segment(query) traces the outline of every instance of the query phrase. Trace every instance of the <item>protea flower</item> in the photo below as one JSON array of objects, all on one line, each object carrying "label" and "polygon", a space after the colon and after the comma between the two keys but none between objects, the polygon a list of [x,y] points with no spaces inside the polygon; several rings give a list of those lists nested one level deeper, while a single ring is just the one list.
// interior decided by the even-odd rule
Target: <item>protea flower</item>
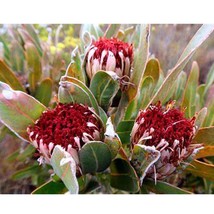
[{"label": "protea flower", "polygon": [[88,51],[86,54],[85,61],[85,69],[90,80],[96,72],[100,70],[108,71],[112,71],[116,73],[120,78],[126,77],[130,77],[130,74],[133,61],[133,46],[126,43],[115,38],[108,39],[106,38],[101,38],[97,41],[93,42]]},{"label": "protea flower", "polygon": [[72,155],[76,162],[78,162],[77,153],[85,143],[95,140],[101,140],[102,126],[99,120],[91,107],[85,106],[81,104],[63,104],[59,103],[54,109],[45,111],[37,121],[35,122],[34,126],[28,126],[27,130],[30,139],[32,143],[37,149],[41,155],[40,160],[39,158],[40,163],[44,162],[49,164],[51,155],[53,150],[56,145],[60,145],[63,149]]},{"label": "protea flower", "polygon": [[198,144],[191,144],[192,140],[196,131],[195,122],[195,117],[188,119],[184,117],[184,112],[177,108],[173,107],[173,103],[169,103],[166,108],[162,107],[160,102],[156,105],[150,105],[148,109],[140,111],[136,119],[131,135],[131,142],[133,147],[136,144],[141,144],[152,147],[160,152],[160,157],[156,163],[148,169],[145,176],[155,179],[163,179],[172,174],[181,163],[185,163],[189,157],[195,154],[203,146]]}]

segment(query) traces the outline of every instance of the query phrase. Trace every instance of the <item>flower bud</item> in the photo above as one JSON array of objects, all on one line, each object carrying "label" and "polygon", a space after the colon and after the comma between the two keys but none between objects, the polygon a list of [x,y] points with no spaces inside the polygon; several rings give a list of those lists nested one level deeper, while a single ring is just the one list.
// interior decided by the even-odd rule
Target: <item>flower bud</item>
[{"label": "flower bud", "polygon": [[28,126],[27,130],[30,139],[32,143],[37,149],[41,153],[40,162],[50,163],[51,154],[53,150],[56,145],[60,145],[66,151],[72,155],[76,162],[78,162],[78,157],[77,153],[82,147],[87,142],[101,139],[102,127],[101,123],[92,109],[87,106],[80,104],[63,104],[59,103],[54,109],[50,110],[44,111],[40,118],[35,122],[34,126]]},{"label": "flower bud", "polygon": [[123,77],[125,76],[130,77],[130,74],[133,61],[133,46],[128,44],[115,38],[109,39],[105,38],[101,38],[97,41],[93,42],[88,51],[86,54],[85,61],[85,69],[90,80],[96,72],[100,70],[109,71],[114,71],[119,77]]},{"label": "flower bud", "polygon": [[161,180],[172,174],[180,164],[185,162],[190,156],[195,154],[202,146],[198,144],[193,144],[191,143],[195,133],[195,116],[191,119],[186,119],[184,116],[184,112],[172,106],[171,103],[165,108],[161,106],[160,102],[156,105],[151,105],[148,109],[140,111],[137,117],[131,133],[131,143],[133,147],[136,144],[142,144],[146,146],[152,146],[160,152],[160,157],[155,164],[150,167],[146,173],[146,176],[152,178]]}]

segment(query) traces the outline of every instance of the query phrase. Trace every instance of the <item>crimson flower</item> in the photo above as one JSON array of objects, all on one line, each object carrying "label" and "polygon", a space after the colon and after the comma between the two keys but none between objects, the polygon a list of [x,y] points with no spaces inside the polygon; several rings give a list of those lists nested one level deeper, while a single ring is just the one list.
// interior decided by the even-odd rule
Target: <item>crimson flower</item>
[{"label": "crimson flower", "polygon": [[102,126],[99,120],[91,107],[85,106],[81,104],[63,104],[59,103],[54,109],[50,110],[44,111],[40,118],[35,122],[34,126],[28,126],[27,130],[30,139],[32,143],[37,149],[41,153],[40,162],[50,163],[50,158],[53,150],[56,145],[60,145],[66,151],[72,155],[74,159],[78,162],[77,153],[85,143],[95,140],[101,140]]},{"label": "crimson flower", "polygon": [[130,77],[131,68],[133,61],[133,46],[129,44],[119,40],[116,38],[106,39],[108,38],[101,38],[97,41],[93,42],[88,51],[86,54],[85,61],[85,66],[88,77],[91,79],[96,72],[100,70],[108,71],[112,71],[116,73],[119,77],[123,77],[125,76]]},{"label": "crimson flower", "polygon": [[136,119],[131,135],[131,142],[133,147],[136,144],[141,144],[153,147],[160,152],[160,157],[156,163],[147,170],[146,176],[151,177],[155,179],[163,179],[172,174],[180,164],[180,163],[184,163],[187,158],[195,154],[203,146],[198,144],[193,144],[191,143],[195,133],[196,129],[194,124],[195,122],[195,117],[188,119],[184,117],[184,112],[177,108],[176,108],[170,103],[166,108],[162,107],[160,102],[156,105],[150,105],[148,109],[140,111]]}]

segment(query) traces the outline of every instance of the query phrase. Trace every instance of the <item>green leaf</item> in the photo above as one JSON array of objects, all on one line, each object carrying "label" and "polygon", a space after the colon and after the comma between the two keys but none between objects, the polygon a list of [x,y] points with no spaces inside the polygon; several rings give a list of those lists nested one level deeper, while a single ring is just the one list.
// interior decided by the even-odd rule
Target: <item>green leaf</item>
[{"label": "green leaf", "polygon": [[82,191],[83,193],[86,188],[89,181],[89,179],[86,175],[82,175],[79,177],[78,177],[77,181],[78,179],[79,191],[79,195],[80,193],[81,195]]},{"label": "green leaf", "polygon": [[6,158],[6,159],[8,162],[12,162],[16,161],[16,159],[20,153],[20,149],[17,149],[16,151],[11,154],[9,154]]},{"label": "green leaf", "polygon": [[205,188],[205,194],[212,194],[212,190],[213,188],[214,182],[211,181],[206,179],[203,179]]},{"label": "green leaf", "polygon": [[66,76],[74,77],[75,78],[79,80],[85,84],[86,84],[86,77],[85,73],[82,69],[82,63],[80,54],[78,48],[75,48],[72,53],[72,56],[71,61],[67,68],[66,72]]},{"label": "green leaf", "polygon": [[[53,63],[50,69],[50,75],[49,77],[56,82],[59,82],[62,75],[64,75],[65,71],[65,62],[62,58],[62,54],[59,52],[58,52],[54,55],[53,62]],[[47,63],[49,63],[48,61]]]},{"label": "green leaf", "polygon": [[119,136],[122,143],[123,144],[129,144],[130,142],[130,135],[134,124],[134,120],[123,120],[125,121],[121,121],[118,126],[117,129],[117,133]]},{"label": "green leaf", "polygon": [[103,124],[106,124],[108,118],[106,113],[100,106],[99,109],[99,114],[101,121],[102,119]]},{"label": "green leaf", "polygon": [[205,157],[214,156],[214,146],[205,146],[204,148],[199,150],[199,151],[194,158],[197,159]]},{"label": "green leaf", "polygon": [[33,154],[34,154],[36,149],[35,148],[35,147],[30,144],[24,149],[24,150],[19,153],[19,154],[16,158],[17,161],[24,161],[28,158],[30,157],[31,158]]},{"label": "green leaf", "polygon": [[158,59],[154,58],[150,59],[149,59],[146,65],[146,68],[144,74],[144,78],[148,76],[151,76],[154,81],[154,82],[156,85],[159,79],[160,73],[161,72],[160,69],[160,65]]},{"label": "green leaf", "polygon": [[115,132],[114,127],[111,121],[111,118],[109,117],[106,124],[106,132],[104,133],[105,137],[104,142],[108,145],[112,155],[112,159],[114,159],[117,155],[122,146],[120,139],[118,136],[119,135]]},{"label": "green leaf", "polygon": [[32,165],[34,166],[27,167],[18,171],[17,172],[13,174],[11,178],[14,180],[20,180],[26,178],[27,178],[36,174],[37,174],[39,170],[37,169],[41,167],[38,165]]},{"label": "green leaf", "polygon": [[197,91],[196,98],[198,94],[199,100],[199,102],[196,102],[196,109],[199,109],[203,107],[204,105],[205,100],[204,97],[204,92],[206,85],[205,84],[201,84],[197,87]]},{"label": "green leaf", "polygon": [[[83,31],[85,32],[82,32],[82,34],[81,38],[83,42],[84,46],[83,48],[85,48],[85,54],[87,51],[87,46],[89,48],[92,43],[92,38],[91,34],[87,31]],[[85,56],[84,57],[85,59]]]},{"label": "green leaf", "polygon": [[83,146],[81,150],[79,152],[79,156],[81,167],[83,174],[90,173],[101,172],[108,168],[111,162],[111,153],[109,149],[108,145],[107,145],[100,141],[91,141]]},{"label": "green leaf", "polygon": [[203,144],[207,146],[210,145],[214,145],[214,126],[210,126],[212,127],[204,127],[199,129],[197,133],[193,139],[193,142],[200,144]]},{"label": "green leaf", "polygon": [[104,32],[104,37],[108,38],[115,37],[115,36],[121,25],[119,24],[109,24],[108,29],[107,27],[105,34]]},{"label": "green leaf", "polygon": [[84,32],[88,31],[89,32],[97,39],[103,36],[103,33],[99,25],[95,24],[97,25],[93,24],[84,24],[83,26],[82,24],[81,34]]},{"label": "green leaf", "polygon": [[206,117],[207,113],[207,108],[205,107],[201,109],[196,115],[196,119],[195,124],[197,127],[198,130],[202,125]]},{"label": "green leaf", "polygon": [[157,181],[155,185],[155,182],[152,180],[146,179],[143,184],[143,186],[145,186],[149,191],[159,194],[191,194],[191,192],[185,190],[177,187],[171,184],[161,181]]},{"label": "green leaf", "polygon": [[125,161],[127,160],[116,158],[112,163],[110,167],[111,174],[110,177],[110,182],[111,186],[115,188],[133,193],[139,192],[140,188],[139,180],[135,171],[128,161]]},{"label": "green leaf", "polygon": [[190,172],[196,176],[202,177],[207,179],[211,181],[214,181],[214,165],[205,163],[197,160],[195,160],[191,162],[191,165],[190,165],[185,169]]},{"label": "green leaf", "polygon": [[58,89],[58,94],[59,102],[62,103],[81,103],[89,106],[93,105],[91,103],[91,101],[87,93],[83,88],[76,84],[71,82],[65,81],[61,81],[60,84],[59,91]]},{"label": "green leaf", "polygon": [[67,192],[67,188],[65,186],[63,182],[55,182],[52,180],[51,180],[47,182],[42,185],[33,191],[31,194],[63,194]]},{"label": "green leaf", "polygon": [[25,45],[25,53],[27,64],[27,69],[29,73],[29,75],[28,79],[31,91],[33,93],[35,92],[37,85],[41,78],[42,74],[42,68],[41,59],[36,48],[33,43],[27,42]]},{"label": "green leaf", "polygon": [[50,78],[47,78],[43,80],[42,81],[38,87],[37,88],[35,94],[35,98],[43,104],[48,107],[49,103],[50,103],[52,94],[53,82]]},{"label": "green leaf", "polygon": [[177,101],[181,99],[182,97],[182,95],[184,91],[187,79],[187,75],[183,70],[178,76],[178,78],[175,84],[174,94],[173,95],[171,99],[171,100],[175,100]]},{"label": "green leaf", "polygon": [[25,91],[25,89],[18,79],[14,74],[12,70],[6,65],[2,59],[0,59],[0,81],[7,83],[11,87],[15,90]]},{"label": "green leaf", "polygon": [[169,101],[170,102],[171,101],[173,96],[176,92],[176,84],[174,84],[171,88],[170,92],[168,94],[164,99],[164,100],[161,101],[162,105],[167,105]]},{"label": "green leaf", "polygon": [[42,112],[46,110],[46,107],[42,104],[36,100],[36,99],[25,93],[20,91],[15,91],[12,89],[6,84],[2,82],[0,82],[0,119],[3,124],[7,126],[7,127],[21,138],[25,140],[29,141],[29,138],[26,130],[29,125],[33,125],[37,119],[41,116]]},{"label": "green leaf", "polygon": [[33,26],[34,25],[26,24],[22,24],[23,30],[24,28],[29,35],[30,37],[30,39],[34,44],[36,46],[37,50],[41,57],[42,55],[42,51],[43,53],[42,48],[40,42],[40,40]]},{"label": "green leaf", "polygon": [[116,36],[116,38],[117,38],[125,42],[129,42],[130,41],[129,37],[135,32],[135,26],[131,26],[129,27],[125,29],[124,28],[124,32],[123,30],[119,30]]},{"label": "green leaf", "polygon": [[147,59],[148,61],[149,45],[150,26],[151,25],[141,25],[140,28],[140,35],[139,44],[137,48],[135,50],[134,59],[134,63],[133,67],[134,67],[133,73],[131,77],[131,82],[136,86],[134,87],[129,87],[129,90],[127,91],[130,101],[136,94],[139,86],[143,80],[144,71],[146,67]]},{"label": "green leaf", "polygon": [[11,58],[10,62],[11,60],[11,65],[13,70],[18,72],[20,73],[24,73],[24,63],[25,57],[23,47],[15,40],[14,40],[11,45]]},{"label": "green leaf", "polygon": [[99,116],[99,108],[96,100],[94,96],[90,90],[88,89],[86,85],[77,79],[72,77],[63,76],[61,79],[60,83],[59,92],[58,97],[59,95],[59,101],[64,103],[75,102],[81,103],[83,104],[87,104],[92,107],[93,107],[95,111]]},{"label": "green leaf", "polygon": [[143,179],[144,179],[149,168],[156,162],[157,162],[160,157],[160,152],[154,148],[154,147],[137,144],[135,144],[133,149],[131,162],[134,167],[136,170],[140,178],[141,183],[142,185]]},{"label": "green leaf", "polygon": [[207,107],[207,115],[203,124],[203,128],[204,127],[214,126],[214,99],[212,100],[210,100]]},{"label": "green leaf", "polygon": [[116,79],[115,81],[110,74],[106,72],[102,71],[98,71],[93,77],[90,84],[90,89],[94,95],[100,107],[101,106],[106,112],[111,105],[114,97],[117,93],[119,89],[119,85]]},{"label": "green leaf", "polygon": [[199,80],[199,68],[197,62],[194,61],[192,65],[191,71],[190,72],[189,77],[187,81],[186,87],[184,92],[182,104],[181,103],[182,108],[186,108],[185,112],[185,116],[188,118],[190,118],[194,115],[195,111],[196,99],[196,93]]},{"label": "green leaf", "polygon": [[149,101],[150,100],[150,96],[148,95],[152,94],[152,92],[154,89],[154,82],[152,77],[150,76],[146,76],[142,82],[142,84],[137,92],[136,96],[129,104],[125,113],[124,120],[134,120],[137,116],[138,113],[140,109],[144,109]]},{"label": "green leaf", "polygon": [[[83,176],[81,176],[79,179],[78,177],[78,181],[83,180],[82,178],[83,177],[84,177],[84,181],[83,182],[85,183],[82,186],[84,187],[81,189],[80,188],[79,194],[88,194],[92,193],[97,190],[97,189],[101,187],[100,185],[93,177],[89,178],[85,175]],[[80,182],[79,183],[80,185]]]},{"label": "green leaf", "polygon": [[124,117],[125,112],[129,102],[129,98],[127,94],[128,93],[122,93],[120,101],[116,111],[113,123],[115,124],[115,127],[117,127],[120,121],[122,121]]},{"label": "green leaf", "polygon": [[152,103],[156,103],[156,102],[164,100],[170,92],[172,87],[177,79],[178,76],[185,66],[195,52],[200,46],[210,35],[213,31],[214,29],[214,25],[203,25],[196,33],[187,46],[183,52],[181,56],[173,69],[172,68],[170,72],[167,76],[162,84],[149,103],[147,107]]},{"label": "green leaf", "polygon": [[2,141],[5,137],[7,134],[14,135],[13,131],[12,133],[11,130],[7,128],[7,126],[2,125],[0,128],[0,142],[2,142]]},{"label": "green leaf", "polygon": [[0,35],[0,41],[3,45],[4,53],[4,59],[6,62],[10,61],[10,50],[7,43],[4,38],[4,37]]},{"label": "green leaf", "polygon": [[70,154],[63,150],[61,146],[57,145],[56,147],[55,145],[53,152],[51,156],[51,164],[57,176],[59,176],[71,194],[78,194],[79,188],[78,182],[76,176],[76,165],[75,161]]},{"label": "green leaf", "polygon": [[214,29],[214,25],[212,24],[206,24],[202,25],[188,44],[180,57],[177,63],[178,64],[183,61],[183,59],[187,57],[188,55],[196,50],[210,35],[213,31]]},{"label": "green leaf", "polygon": [[204,97],[212,84],[213,84],[214,80],[214,64],[213,64],[210,69],[207,75],[205,87],[204,92]]}]

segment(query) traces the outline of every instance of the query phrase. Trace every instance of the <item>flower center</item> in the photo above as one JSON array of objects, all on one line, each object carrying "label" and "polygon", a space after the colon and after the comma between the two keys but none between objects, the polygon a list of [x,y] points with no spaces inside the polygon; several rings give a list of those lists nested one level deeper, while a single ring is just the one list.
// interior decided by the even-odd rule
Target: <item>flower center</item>
[{"label": "flower center", "polygon": [[138,124],[138,128],[133,136],[132,143],[136,145],[141,139],[146,146],[155,146],[159,150],[163,149],[168,150],[172,153],[175,153],[171,157],[170,163],[178,159],[179,154],[178,150],[181,151],[185,148],[187,149],[191,143],[194,133],[194,124],[195,118],[190,119],[186,119],[183,112],[178,109],[174,108],[163,108],[159,102],[157,105],[151,105],[146,111],[142,111],[136,119],[136,123]]},{"label": "flower center", "polygon": [[94,140],[94,134],[100,132],[101,126],[98,120],[91,110],[86,106],[78,104],[58,104],[54,109],[43,112],[42,116],[40,118],[35,124],[36,125],[28,127],[28,132],[32,141],[36,141],[38,146],[42,139],[43,144],[48,146],[51,142],[55,145],[60,145],[64,148],[67,149],[70,144],[74,149],[78,150],[85,144],[87,140]]},{"label": "flower center", "polygon": [[[99,59],[100,59],[103,51],[111,51],[114,55],[116,59],[116,68],[121,68],[122,66],[122,62],[119,53],[122,52],[125,59],[127,56],[130,60],[130,64],[132,64],[133,58],[133,46],[126,43],[115,38],[110,39],[104,38],[100,38],[100,40],[94,42],[93,45],[98,48],[96,49],[94,54],[94,58]],[[107,62],[107,54],[103,59],[103,65],[105,66]]]}]

